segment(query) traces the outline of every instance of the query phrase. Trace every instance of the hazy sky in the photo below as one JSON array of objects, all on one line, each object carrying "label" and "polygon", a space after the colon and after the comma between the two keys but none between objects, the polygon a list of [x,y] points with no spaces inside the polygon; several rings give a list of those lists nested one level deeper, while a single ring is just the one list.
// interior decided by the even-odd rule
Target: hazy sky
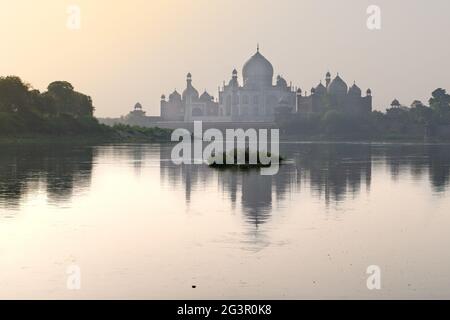
[{"label": "hazy sky", "polygon": [[[232,69],[237,67],[240,77],[243,63],[254,53],[259,41],[262,54],[272,62],[276,74],[281,74],[294,85],[308,91],[322,79],[327,70],[339,72],[349,85],[355,80],[364,92],[369,86],[373,92],[375,109],[383,109],[395,98],[408,105],[415,99],[427,101],[431,91],[440,86],[450,91],[450,43],[448,39],[450,28],[450,1],[446,0],[341,0],[221,0],[129,0],[125,1],[93,0],[0,0],[0,38],[3,46],[0,52],[0,75],[17,75],[42,91],[53,80],[68,80],[76,89],[93,97],[97,116],[116,116],[127,113],[138,100],[149,114],[159,114],[159,99],[162,93],[168,94],[176,88],[181,92],[185,86],[185,74],[190,71],[193,75],[193,84],[200,91],[207,90],[217,97],[217,87],[230,78]],[[367,7],[372,4],[381,6],[382,30],[371,31],[366,28]],[[67,28],[67,7],[74,4],[81,8],[81,29],[76,31]]]}]

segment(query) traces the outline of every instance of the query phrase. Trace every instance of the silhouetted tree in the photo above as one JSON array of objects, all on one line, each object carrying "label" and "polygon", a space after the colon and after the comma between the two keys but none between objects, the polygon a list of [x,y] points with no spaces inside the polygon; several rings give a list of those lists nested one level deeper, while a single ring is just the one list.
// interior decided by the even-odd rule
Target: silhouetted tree
[{"label": "silhouetted tree", "polygon": [[103,132],[105,128],[99,125],[98,121],[93,116],[94,109],[91,97],[76,91],[70,83],[65,81],[57,81],[50,84],[47,91],[42,93],[38,90],[33,89],[18,77],[14,76],[0,77],[0,133],[14,135],[28,133],[58,134]]},{"label": "silhouetted tree", "polygon": [[29,87],[27,84],[23,83],[19,77],[13,76],[9,76],[5,77],[0,77],[0,112],[14,112],[25,111],[27,107],[29,107],[28,93]]},{"label": "silhouetted tree", "polygon": [[57,107],[57,112],[60,113],[70,114],[76,116],[92,116],[94,109],[91,98],[81,93],[75,91],[73,86],[69,82],[63,81],[56,81],[49,84],[47,94],[54,99],[55,103]]},{"label": "silhouetted tree", "polygon": [[450,95],[445,92],[447,91],[441,88],[438,88],[432,92],[432,96],[429,100],[430,107],[435,113],[434,118],[437,123],[441,123],[450,124]]}]

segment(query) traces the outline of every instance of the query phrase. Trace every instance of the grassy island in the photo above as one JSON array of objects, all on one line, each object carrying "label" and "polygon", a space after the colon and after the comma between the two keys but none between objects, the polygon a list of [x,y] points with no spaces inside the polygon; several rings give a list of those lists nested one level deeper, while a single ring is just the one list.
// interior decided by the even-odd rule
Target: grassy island
[{"label": "grassy island", "polygon": [[[223,153],[218,156],[214,155],[207,161],[208,165],[213,168],[231,168],[244,169],[261,168],[270,167],[275,161],[279,164],[286,160],[282,156],[273,154],[269,152],[252,152],[247,148],[244,150],[235,148],[229,152],[224,151]],[[245,163],[239,163],[239,159],[243,159]],[[271,160],[268,162],[263,160],[263,158]],[[228,161],[229,157],[233,161]]]}]

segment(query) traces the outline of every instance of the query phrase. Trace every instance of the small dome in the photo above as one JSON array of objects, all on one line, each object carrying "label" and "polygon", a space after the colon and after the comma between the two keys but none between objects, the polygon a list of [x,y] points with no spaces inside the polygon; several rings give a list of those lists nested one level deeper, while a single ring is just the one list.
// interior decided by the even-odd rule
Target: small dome
[{"label": "small dome", "polygon": [[199,101],[208,102],[212,100],[212,96],[208,94],[206,90],[205,90],[202,95],[201,95],[199,99],[201,100]]},{"label": "small dome", "polygon": [[369,96],[371,96],[372,92],[370,88],[368,90],[367,88],[366,94]]},{"label": "small dome", "polygon": [[400,102],[396,99],[394,99],[391,104],[392,107],[396,107],[400,106]]},{"label": "small dome", "polygon": [[346,95],[348,91],[348,87],[347,85],[338,74],[333,80],[330,84],[328,89],[330,94],[335,95]]},{"label": "small dome", "polygon": [[326,78],[331,78],[331,73],[328,71],[326,74]]},{"label": "small dome", "polygon": [[326,88],[322,83],[321,81],[318,86],[315,88],[315,92],[318,94],[325,94],[326,92]]},{"label": "small dome", "polygon": [[137,110],[142,110],[142,106],[139,102],[137,103],[136,103],[134,107],[136,111]]},{"label": "small dome", "polygon": [[350,87],[349,92],[349,94],[356,96],[359,96],[360,97],[362,92],[360,88],[355,84],[357,83],[355,83]]},{"label": "small dome", "polygon": [[237,76],[238,73],[236,69],[233,69],[232,74],[233,76]]},{"label": "small dome", "polygon": [[178,90],[174,90],[174,92],[169,95],[169,101],[181,101],[181,95],[176,91]]},{"label": "small dome", "polygon": [[301,88],[298,88],[297,90],[297,94],[301,94],[302,92]]},{"label": "small dome", "polygon": [[166,98],[166,97],[163,93],[161,96],[161,100],[165,100]]},{"label": "small dome", "polygon": [[276,84],[278,87],[287,88],[287,82],[284,78],[279,75],[277,77],[277,82]]}]

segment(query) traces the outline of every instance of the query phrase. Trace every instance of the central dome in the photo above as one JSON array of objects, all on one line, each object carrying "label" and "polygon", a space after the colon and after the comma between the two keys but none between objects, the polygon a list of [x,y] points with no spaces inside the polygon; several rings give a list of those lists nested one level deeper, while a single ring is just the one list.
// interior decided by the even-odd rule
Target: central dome
[{"label": "central dome", "polygon": [[272,64],[260,53],[258,48],[258,50],[244,65],[242,74],[244,79],[244,86],[261,87],[265,87],[272,86],[272,83],[274,71]]}]

